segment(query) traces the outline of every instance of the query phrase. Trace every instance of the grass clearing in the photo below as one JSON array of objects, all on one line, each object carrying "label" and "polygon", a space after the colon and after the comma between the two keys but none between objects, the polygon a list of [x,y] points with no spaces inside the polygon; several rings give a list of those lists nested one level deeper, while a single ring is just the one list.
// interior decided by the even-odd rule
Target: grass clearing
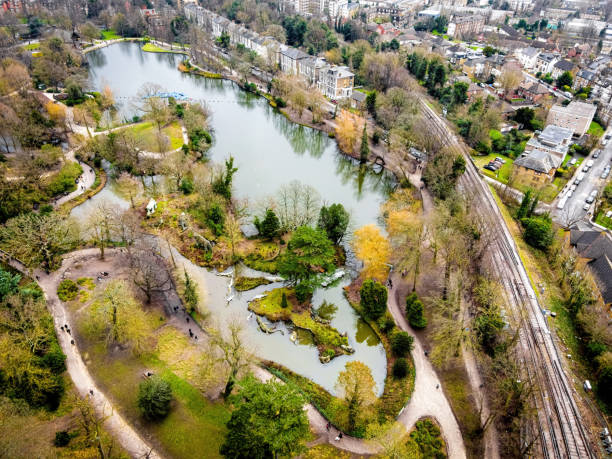
[{"label": "grass clearing", "polygon": [[24,46],[23,47],[24,50],[31,51],[36,50],[40,48],[40,43],[31,43]]},{"label": "grass clearing", "polygon": [[[85,361],[100,388],[116,405],[118,409],[136,429],[143,432],[145,437],[151,439],[165,456],[186,458],[213,457],[220,457],[218,450],[224,439],[226,429],[225,425],[230,416],[229,408],[222,402],[214,402],[207,399],[193,381],[197,379],[198,362],[204,359],[201,351],[188,342],[187,338],[173,327],[165,326],[156,313],[147,313],[151,322],[163,327],[153,334],[152,340],[156,342],[154,348],[150,353],[136,356],[125,350],[108,349],[104,343],[88,337],[83,319],[77,321],[76,331]],[[147,422],[141,416],[136,403],[139,383],[143,380],[142,375],[146,369],[160,376],[169,383],[173,391],[172,409],[168,417],[159,422]]]},{"label": "grass clearing", "polygon": [[603,127],[598,123],[596,121],[592,121],[590,124],[588,131],[587,129],[587,134],[597,137],[602,137],[605,131]]},{"label": "grass clearing", "polygon": [[171,50],[163,48],[160,47],[152,43],[148,42],[143,45],[142,50],[146,52],[163,53],[172,53],[187,54],[185,50],[179,49],[175,49]]},{"label": "grass clearing", "polygon": [[162,128],[161,133],[162,147],[160,151],[160,145],[158,139],[157,127],[152,122],[146,121],[127,128],[142,141],[144,151],[161,152],[178,150],[183,144],[182,128],[179,122],[175,121]]},{"label": "grass clearing", "polygon": [[106,30],[102,30],[101,33],[102,40],[108,40],[121,39],[122,37],[116,33],[116,31],[112,29],[108,29]]}]

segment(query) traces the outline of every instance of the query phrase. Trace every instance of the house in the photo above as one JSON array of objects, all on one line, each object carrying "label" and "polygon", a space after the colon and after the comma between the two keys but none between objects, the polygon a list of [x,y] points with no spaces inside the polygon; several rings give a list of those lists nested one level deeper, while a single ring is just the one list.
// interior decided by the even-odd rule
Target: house
[{"label": "house", "polygon": [[519,86],[517,90],[517,94],[528,102],[534,104],[539,103],[544,97],[548,96],[549,92],[548,88],[542,84],[538,82],[533,82],[529,80],[524,80]]},{"label": "house", "polygon": [[344,67],[328,65],[320,70],[319,74],[318,87],[321,92],[327,97],[331,99],[336,99],[347,98],[351,96],[354,83],[354,74],[349,71],[348,67]]},{"label": "house", "polygon": [[537,58],[541,52],[539,50],[533,47],[526,47],[528,48],[523,48],[516,51],[515,55],[525,70],[530,70],[534,69],[536,65]]},{"label": "house", "polygon": [[468,100],[472,101],[479,97],[483,95],[484,91],[484,89],[480,86],[472,82],[470,82],[467,92]]},{"label": "house", "polygon": [[469,78],[473,78],[481,76],[484,72],[485,66],[485,58],[473,58],[467,60],[463,65],[462,69],[463,73],[469,77]]},{"label": "house", "polygon": [[366,104],[367,94],[364,93],[360,91],[353,91],[351,95],[350,104],[351,104],[351,108],[359,110],[363,110],[366,108]]},{"label": "house", "polygon": [[548,125],[537,137],[533,136],[527,143],[525,147],[525,153],[528,153],[534,150],[540,150],[546,152],[557,159],[557,164],[561,165],[569,149],[573,134],[571,130],[561,127],[553,125]]},{"label": "house", "polygon": [[517,180],[524,184],[538,188],[552,182],[556,170],[560,163],[547,152],[540,150],[533,150],[527,153],[522,153],[520,157],[514,162],[514,175]]},{"label": "house", "polygon": [[596,81],[596,73],[587,69],[582,69],[578,71],[575,77],[573,87],[574,90],[584,87],[592,86]]},{"label": "house", "polygon": [[286,47],[280,51],[280,67],[282,72],[289,75],[300,75],[300,62],[311,57],[298,49],[291,47]]},{"label": "house", "polygon": [[299,75],[301,76],[311,85],[315,84],[319,78],[320,69],[327,65],[324,59],[312,56],[308,56],[310,57],[305,58],[300,61],[299,71]]},{"label": "house", "polygon": [[152,198],[151,198],[146,206],[146,212],[147,216],[150,216],[154,214],[157,209],[157,205],[156,201]]},{"label": "house", "polygon": [[552,70],[551,75],[555,80],[563,74],[563,73],[568,72],[573,75],[575,72],[575,68],[576,68],[575,64],[567,60],[559,60],[554,64]]},{"label": "house", "polygon": [[573,101],[566,106],[558,104],[553,105],[548,114],[546,124],[551,124],[572,130],[574,135],[580,137],[585,134],[588,129],[597,109],[595,105],[577,101]]},{"label": "house", "polygon": [[554,54],[550,53],[540,53],[536,59],[536,64],[534,70],[537,74],[539,72],[544,75],[552,72],[554,66],[558,60],[558,59]]},{"label": "house", "polygon": [[478,15],[473,15],[469,16],[464,16],[456,17],[449,23],[447,31],[448,35],[459,39],[480,34],[483,30],[485,22],[484,16]]},{"label": "house", "polygon": [[590,230],[581,230],[576,227],[570,228],[570,245],[574,247],[579,256],[585,261],[597,283],[604,303],[609,307],[612,303],[612,240],[609,235],[604,232]]}]

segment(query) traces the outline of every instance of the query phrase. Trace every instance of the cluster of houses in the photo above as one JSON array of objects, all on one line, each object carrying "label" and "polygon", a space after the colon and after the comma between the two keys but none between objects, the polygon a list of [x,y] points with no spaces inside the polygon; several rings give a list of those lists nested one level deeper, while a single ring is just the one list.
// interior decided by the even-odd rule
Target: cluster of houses
[{"label": "cluster of houses", "polygon": [[354,75],[348,67],[329,64],[323,58],[309,55],[296,48],[282,44],[272,37],[263,36],[213,12],[191,3],[184,6],[185,16],[194,23],[211,33],[213,37],[220,37],[225,33],[229,38],[231,44],[244,46],[245,48],[254,52],[267,62],[276,64],[284,74],[301,76],[308,84],[318,88],[321,93],[332,100],[350,98],[353,93]]},{"label": "cluster of houses", "polygon": [[516,179],[537,188],[553,181],[556,170],[562,165],[572,143],[572,139],[582,137],[588,129],[596,111],[596,106],[578,101],[572,101],[568,105],[556,104],[550,110],[546,121],[548,126],[537,136],[532,137],[527,143],[524,151],[514,163]]}]

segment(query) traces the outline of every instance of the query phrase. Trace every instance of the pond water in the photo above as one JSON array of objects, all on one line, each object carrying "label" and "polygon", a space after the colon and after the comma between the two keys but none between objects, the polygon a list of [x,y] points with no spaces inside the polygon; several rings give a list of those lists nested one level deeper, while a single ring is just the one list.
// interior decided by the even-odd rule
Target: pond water
[{"label": "pond water", "polygon": [[[318,131],[294,124],[270,107],[264,99],[242,91],[234,83],[182,74],[176,68],[182,56],[164,53],[144,53],[138,43],[121,43],[89,53],[87,57],[90,67],[90,89],[99,90],[108,85],[113,90],[121,114],[127,119],[136,113],[132,103],[143,84],[153,82],[168,91],[182,92],[189,97],[206,103],[212,115],[210,123],[214,133],[214,144],[209,153],[211,160],[221,162],[231,154],[238,169],[234,179],[234,196],[248,199],[251,206],[274,195],[281,186],[295,180],[314,187],[326,203],[342,203],[351,213],[351,225],[353,229],[365,224],[377,222],[380,208],[394,182],[388,175],[375,173],[340,154],[334,141]],[[266,335],[260,332],[254,318],[248,319],[247,303],[250,298],[279,285],[271,284],[251,291],[235,294],[232,302],[226,306],[229,279],[193,265],[181,256],[181,261],[206,284],[206,304],[212,319],[222,324],[230,318],[239,317],[247,323],[247,334],[257,355],[278,362],[318,383],[333,392],[337,376],[348,360],[361,360],[371,368],[380,395],[383,389],[386,367],[384,349],[370,328],[357,315],[344,298],[342,287],[350,282],[345,279],[333,287],[316,290],[313,301],[316,307],[324,300],[339,306],[332,323],[340,332],[348,332],[349,344],[357,350],[354,355],[337,357],[325,365],[320,364],[315,347],[307,343],[307,337],[302,335],[298,346],[289,340],[289,333]],[[72,212],[78,219],[85,218],[96,202],[109,198],[118,205],[126,206],[126,202],[108,188]]]}]

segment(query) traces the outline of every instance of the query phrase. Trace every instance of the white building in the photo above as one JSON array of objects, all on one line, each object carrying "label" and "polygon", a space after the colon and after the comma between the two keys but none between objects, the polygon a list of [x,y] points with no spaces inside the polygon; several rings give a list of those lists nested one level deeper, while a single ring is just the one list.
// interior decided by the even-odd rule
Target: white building
[{"label": "white building", "polygon": [[522,66],[526,70],[530,70],[534,69],[536,65],[537,59],[540,53],[538,49],[531,47],[519,49],[514,53],[516,57]]}]

